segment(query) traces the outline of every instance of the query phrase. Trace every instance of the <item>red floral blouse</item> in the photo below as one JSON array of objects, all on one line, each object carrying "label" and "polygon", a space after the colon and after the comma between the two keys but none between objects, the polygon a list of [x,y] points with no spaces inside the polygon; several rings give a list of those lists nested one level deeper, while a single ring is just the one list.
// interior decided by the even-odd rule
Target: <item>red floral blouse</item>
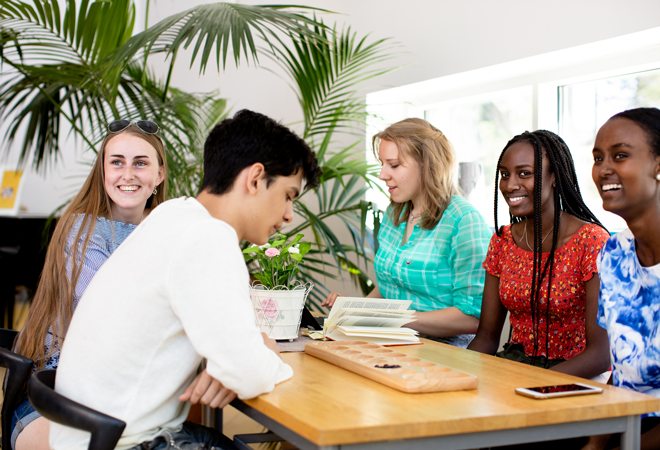
[{"label": "red floral blouse", "polygon": [[[548,281],[546,276],[541,286],[539,324],[537,330],[539,342],[537,356],[546,356],[550,359],[568,359],[582,352],[586,345],[585,313],[586,305],[585,282],[591,279],[597,271],[596,260],[600,250],[609,237],[608,233],[598,225],[586,224],[555,252],[550,308],[548,356],[546,354],[546,308]],[[510,343],[521,343],[527,356],[534,356],[533,324],[531,315],[530,296],[533,267],[533,252],[522,249],[513,241],[510,224],[503,228],[502,237],[493,234],[483,267],[490,274],[500,278],[499,293],[501,302],[510,311],[510,320],[513,330]],[[544,265],[550,252],[542,254]]]}]

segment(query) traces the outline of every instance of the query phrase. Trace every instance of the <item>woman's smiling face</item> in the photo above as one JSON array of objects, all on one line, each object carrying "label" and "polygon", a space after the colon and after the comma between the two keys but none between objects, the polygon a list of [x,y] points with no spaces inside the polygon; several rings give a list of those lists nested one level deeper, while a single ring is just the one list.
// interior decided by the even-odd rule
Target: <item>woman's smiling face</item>
[{"label": "woman's smiling face", "polygon": [[127,133],[122,133],[109,140],[105,147],[104,167],[105,185],[106,192],[112,201],[112,210],[113,220],[135,224],[140,224],[146,203],[153,191],[164,179],[164,169],[159,164],[157,151],[145,140]]},{"label": "woman's smiling face", "polygon": [[[512,144],[503,155],[499,168],[500,175],[499,188],[513,216],[520,217],[532,216],[534,212],[534,202],[533,198],[535,173],[534,172],[534,149],[532,145],[525,141]],[[543,170],[541,207],[545,208],[553,205],[553,184],[555,177],[549,170],[550,164],[548,159],[544,154],[542,164]]]},{"label": "woman's smiling face", "polygon": [[652,152],[648,139],[647,133],[633,121],[625,118],[614,118],[605,123],[597,133],[593,151],[594,163],[592,169],[592,176],[603,202],[603,208],[620,216],[627,220],[635,218],[648,210],[649,206],[657,207],[660,182],[655,178],[660,171],[660,158]]}]

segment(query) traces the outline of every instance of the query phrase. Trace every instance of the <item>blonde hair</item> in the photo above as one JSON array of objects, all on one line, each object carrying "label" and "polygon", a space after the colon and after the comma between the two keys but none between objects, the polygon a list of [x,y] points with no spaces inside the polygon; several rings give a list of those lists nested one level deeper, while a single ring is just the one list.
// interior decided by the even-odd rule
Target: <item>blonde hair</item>
[{"label": "blonde hair", "polygon": [[[378,159],[377,148],[382,140],[394,142],[398,149],[400,158],[405,162],[408,157],[416,161],[420,169],[420,188],[423,193],[425,203],[427,208],[420,221],[420,226],[425,229],[433,229],[439,222],[444,211],[451,201],[452,196],[458,194],[455,178],[456,166],[456,155],[450,142],[442,132],[425,120],[416,118],[409,118],[393,124],[372,137],[372,144],[374,153]],[[400,203],[391,201],[391,219],[394,225],[398,226],[405,221],[412,210],[412,202]]]},{"label": "blonde hair", "polygon": [[[156,135],[150,135],[142,132],[135,124],[119,133],[108,134],[103,141],[92,170],[80,190],[59,219],[47,251],[44,267],[41,274],[39,284],[28,315],[27,321],[16,342],[14,351],[33,360],[37,368],[42,369],[46,361],[61,347],[73,314],[73,304],[75,289],[79,278],[87,247],[94,230],[97,217],[103,217],[112,221],[112,202],[104,187],[105,178],[104,165],[106,145],[118,134],[129,134],[143,139],[157,151],[159,167],[163,167],[164,179],[151,199],[150,210],[167,199],[167,174],[166,153],[161,139]],[[67,256],[66,247],[73,227],[81,215],[82,222]],[[47,351],[44,346],[50,329],[53,335],[52,343]],[[67,275],[66,267],[70,260],[71,278]],[[81,245],[80,240],[84,233],[87,233]],[[80,264],[74,255],[81,255]]]}]

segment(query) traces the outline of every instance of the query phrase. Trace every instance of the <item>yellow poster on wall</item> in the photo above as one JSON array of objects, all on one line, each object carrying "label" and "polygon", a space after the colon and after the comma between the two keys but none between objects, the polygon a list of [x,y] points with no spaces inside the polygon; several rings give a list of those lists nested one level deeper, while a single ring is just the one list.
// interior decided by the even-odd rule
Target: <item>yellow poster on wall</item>
[{"label": "yellow poster on wall", "polygon": [[13,171],[7,170],[2,173],[2,180],[0,184],[0,209],[14,209],[17,201],[19,184],[23,173],[22,171]]}]

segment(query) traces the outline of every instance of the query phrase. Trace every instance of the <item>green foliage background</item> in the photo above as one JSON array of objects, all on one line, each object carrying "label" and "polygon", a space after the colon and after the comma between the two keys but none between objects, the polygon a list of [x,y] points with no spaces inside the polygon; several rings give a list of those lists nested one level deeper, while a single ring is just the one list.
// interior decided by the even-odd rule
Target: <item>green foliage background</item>
[{"label": "green foliage background", "polygon": [[[57,163],[64,122],[85,148],[95,152],[109,122],[122,118],[148,118],[158,123],[168,150],[169,197],[195,196],[202,177],[203,142],[211,127],[227,115],[226,102],[217,92],[198,94],[170,87],[171,76],[180,49],[193,48],[190,66],[198,62],[202,74],[213,61],[218,70],[225,67],[231,53],[234,65],[244,60],[259,64],[259,55],[272,59],[284,69],[297,96],[304,118],[302,136],[316,152],[324,172],[319,189],[303,192],[294,205],[298,220],[283,233],[289,238],[307,229],[315,244],[300,267],[300,277],[317,285],[308,299],[317,308],[327,292],[323,280],[345,273],[367,293],[372,284],[363,271],[373,252],[373,237],[365,224],[373,205],[361,199],[377,175],[377,168],[366,163],[359,139],[365,118],[365,107],[359,85],[392,69],[381,64],[391,58],[392,45],[386,40],[368,40],[349,29],[328,28],[322,21],[304,14],[313,8],[285,5],[258,6],[224,3],[201,5],[171,16],[133,36],[135,6],[131,0],[89,1],[57,0],[0,0],[0,61],[3,69],[0,85],[0,117],[12,117],[5,144],[20,143],[22,164],[31,159],[39,171]],[[148,57],[157,53],[169,60],[169,73],[163,81],[148,68]],[[344,243],[328,222],[331,218],[345,227],[351,239]],[[339,144],[339,134],[356,136],[348,147]]]}]

